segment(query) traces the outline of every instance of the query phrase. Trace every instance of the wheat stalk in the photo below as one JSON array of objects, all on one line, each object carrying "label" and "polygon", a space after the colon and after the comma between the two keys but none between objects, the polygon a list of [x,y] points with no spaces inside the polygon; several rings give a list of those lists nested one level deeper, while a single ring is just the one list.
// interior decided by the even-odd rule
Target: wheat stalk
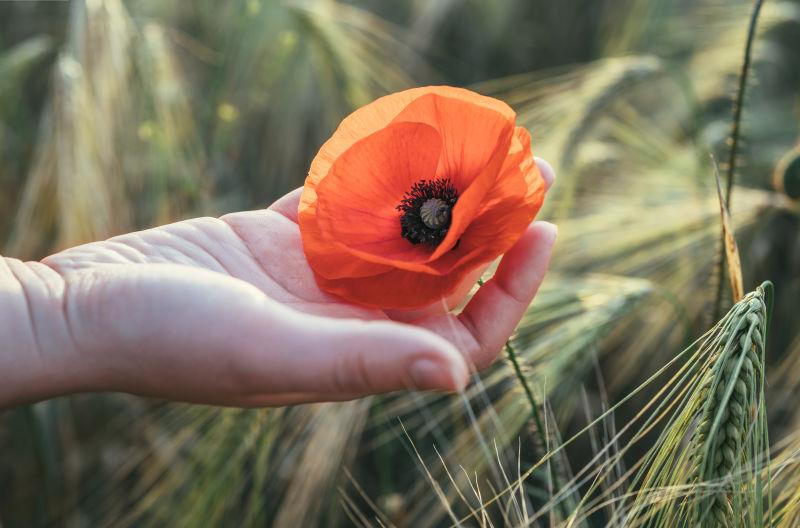
[{"label": "wheat stalk", "polygon": [[[751,67],[752,57],[752,49],[756,34],[757,24],[764,0],[755,0],[749,23],[744,55],[739,77],[737,93],[734,105],[730,137],[729,135],[730,146],[726,169],[725,206],[730,210],[731,204],[732,192],[736,168],[736,164],[741,132],[741,125],[748,78]],[[720,251],[716,264],[716,293],[713,312],[713,317],[717,318],[720,314],[724,289],[724,265],[726,261],[724,253]],[[724,247],[725,235],[723,230],[720,236],[719,247]]]}]

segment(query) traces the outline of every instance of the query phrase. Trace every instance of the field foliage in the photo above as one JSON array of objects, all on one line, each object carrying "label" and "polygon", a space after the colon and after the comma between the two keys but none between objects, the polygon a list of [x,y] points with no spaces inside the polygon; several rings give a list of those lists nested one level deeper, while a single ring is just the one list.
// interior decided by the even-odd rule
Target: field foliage
[{"label": "field foliage", "polygon": [[[0,526],[52,526],[446,526],[668,527],[683,526],[792,527],[800,525],[800,310],[800,142],[800,2],[787,0],[572,0],[300,0],[172,1],[72,0],[65,2],[0,2],[0,253],[32,260],[64,247],[183,218],[261,207],[301,184],[310,160],[344,115],[378,96],[419,84],[463,85],[509,102],[532,135],[534,152],[552,162],[559,176],[541,216],[560,225],[552,271],[497,364],[474,378],[463,395],[399,394],[343,403],[248,411],[177,404],[122,395],[78,395],[0,413]],[[722,241],[717,170],[740,257],[745,296],[734,303]]]}]

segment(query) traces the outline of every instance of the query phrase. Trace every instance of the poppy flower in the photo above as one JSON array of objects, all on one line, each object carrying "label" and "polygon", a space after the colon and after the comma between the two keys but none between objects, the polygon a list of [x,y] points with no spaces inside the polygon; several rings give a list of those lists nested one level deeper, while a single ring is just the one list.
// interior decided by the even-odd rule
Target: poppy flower
[{"label": "poppy flower", "polygon": [[408,90],[383,97],[359,109],[343,120],[331,138],[323,145],[311,165],[300,200],[299,221],[304,253],[321,289],[357,304],[386,309],[415,309],[432,305],[453,294],[466,280],[513,246],[539,211],[544,197],[545,183],[532,156],[529,133],[523,128],[515,126],[515,112],[503,102],[457,87],[425,87]]}]

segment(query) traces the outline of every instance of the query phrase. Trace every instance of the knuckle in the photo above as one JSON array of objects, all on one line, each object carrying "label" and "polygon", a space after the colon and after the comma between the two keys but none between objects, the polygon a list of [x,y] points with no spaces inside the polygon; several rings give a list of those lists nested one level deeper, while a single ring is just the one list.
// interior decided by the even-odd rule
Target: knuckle
[{"label": "knuckle", "polygon": [[340,392],[361,391],[368,392],[372,392],[374,388],[367,364],[364,352],[361,350],[354,350],[346,354],[341,355],[339,359],[335,362],[335,368],[333,369],[332,386],[333,390]]},{"label": "knuckle", "polygon": [[521,295],[515,288],[510,287],[510,285],[504,281],[497,282],[498,291],[511,303],[520,307],[527,307],[531,301],[525,295]]}]

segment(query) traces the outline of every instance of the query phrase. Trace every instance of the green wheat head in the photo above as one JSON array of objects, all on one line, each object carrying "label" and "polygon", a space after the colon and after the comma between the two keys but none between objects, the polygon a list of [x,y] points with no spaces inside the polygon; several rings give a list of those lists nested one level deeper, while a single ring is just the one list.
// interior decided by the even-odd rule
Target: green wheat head
[{"label": "green wheat head", "polygon": [[[762,295],[757,290],[735,306],[732,324],[721,336],[720,350],[712,368],[705,374],[701,392],[705,404],[691,442],[692,468],[693,481],[699,483],[732,478],[747,460],[747,444],[757,418],[756,414],[760,398],[759,380],[763,380],[763,360],[766,320],[766,307]],[[697,515],[705,525],[733,525],[734,521],[734,489],[721,489],[709,498],[698,503]]]},{"label": "green wheat head", "polygon": [[717,527],[721,526],[750,527],[762,526],[762,521],[769,512],[769,485],[763,482],[768,455],[768,439],[764,389],[765,383],[764,358],[771,286],[767,282],[734,305],[727,315],[712,328],[694,356],[689,359],[689,369],[678,406],[649,455],[634,483],[642,482],[636,497],[628,512],[632,524],[656,527],[679,526]]}]

